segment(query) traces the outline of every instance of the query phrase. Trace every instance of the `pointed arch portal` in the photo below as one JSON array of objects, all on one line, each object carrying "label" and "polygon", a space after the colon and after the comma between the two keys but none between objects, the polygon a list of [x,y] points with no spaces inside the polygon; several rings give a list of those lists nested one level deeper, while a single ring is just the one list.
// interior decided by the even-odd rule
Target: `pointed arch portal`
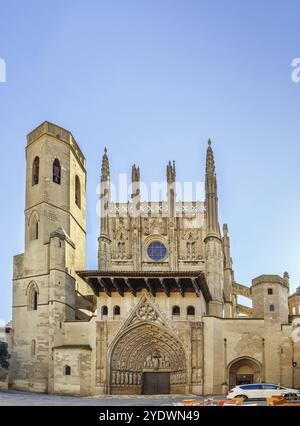
[{"label": "pointed arch portal", "polygon": [[141,394],[186,393],[187,372],[185,351],[180,341],[165,327],[149,322],[143,322],[130,328],[122,334],[115,344],[111,353],[110,368],[110,394]]},{"label": "pointed arch portal", "polygon": [[228,367],[229,381],[229,388],[239,385],[256,383],[260,383],[262,380],[262,367],[260,363],[256,359],[249,357],[241,357],[234,360],[230,363]]}]

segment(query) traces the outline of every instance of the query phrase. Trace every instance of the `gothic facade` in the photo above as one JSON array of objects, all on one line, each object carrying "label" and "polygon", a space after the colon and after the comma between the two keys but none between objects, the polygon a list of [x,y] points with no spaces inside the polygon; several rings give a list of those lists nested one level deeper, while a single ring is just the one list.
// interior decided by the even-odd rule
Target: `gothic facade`
[{"label": "gothic facade", "polygon": [[[13,294],[13,317],[9,335],[11,358],[8,386],[14,389],[42,392],[80,395],[164,393],[209,395],[225,393],[229,387],[239,383],[267,382],[300,388],[300,373],[291,363],[300,361],[300,345],[295,337],[296,311],[288,313],[289,279],[287,272],[283,276],[263,274],[253,280],[251,286],[240,284],[234,277],[228,226],[219,226],[217,183],[214,156],[210,140],[207,149],[205,176],[205,202],[180,202],[176,200],[176,171],[174,162],[167,165],[167,202],[145,202],[141,200],[140,168],[132,166],[132,195],[129,203],[113,203],[111,199],[110,164],[106,148],[103,156],[101,174],[101,214],[97,270],[85,270],[86,215],[86,167],[84,155],[70,132],[46,121],[28,135],[26,150],[25,252],[14,257]],[[252,308],[238,304],[240,294],[252,300]]]}]

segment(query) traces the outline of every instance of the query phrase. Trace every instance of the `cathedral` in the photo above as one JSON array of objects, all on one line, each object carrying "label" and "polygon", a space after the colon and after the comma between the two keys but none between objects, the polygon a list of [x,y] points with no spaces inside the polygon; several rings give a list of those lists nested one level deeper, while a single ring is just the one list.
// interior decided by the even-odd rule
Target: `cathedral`
[{"label": "cathedral", "polygon": [[[6,331],[11,354],[8,385],[12,389],[83,396],[92,395],[188,394],[205,395],[221,395],[237,384],[265,382],[300,388],[300,370],[295,366],[300,363],[300,342],[294,338],[295,321],[300,313],[298,305],[289,310],[290,293],[288,272],[281,275],[264,274],[253,278],[251,283],[239,283],[234,276],[228,225],[220,226],[218,218],[218,194],[214,154],[210,140],[207,149],[205,175],[205,202],[180,202],[176,200],[176,172],[174,163],[169,162],[166,169],[167,201],[145,202],[141,200],[140,169],[134,165],[132,169],[132,196],[127,203],[112,203],[109,158],[106,148],[102,159],[100,200],[101,206],[98,263],[98,270],[87,270],[85,262],[86,228],[86,165],[84,155],[70,132],[50,122],[44,122],[27,136],[26,155],[25,252],[14,257],[13,278],[13,313],[11,325]],[[248,297],[251,307],[238,304],[238,296]],[[199,166],[199,180],[203,177]]]}]

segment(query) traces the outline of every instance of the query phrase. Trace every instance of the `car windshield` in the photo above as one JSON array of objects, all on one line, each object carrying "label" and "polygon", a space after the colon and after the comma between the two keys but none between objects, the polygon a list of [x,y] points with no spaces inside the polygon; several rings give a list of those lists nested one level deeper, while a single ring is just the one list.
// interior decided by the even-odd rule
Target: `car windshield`
[{"label": "car windshield", "polygon": [[263,387],[265,389],[286,389],[278,385],[270,384],[264,384]]}]

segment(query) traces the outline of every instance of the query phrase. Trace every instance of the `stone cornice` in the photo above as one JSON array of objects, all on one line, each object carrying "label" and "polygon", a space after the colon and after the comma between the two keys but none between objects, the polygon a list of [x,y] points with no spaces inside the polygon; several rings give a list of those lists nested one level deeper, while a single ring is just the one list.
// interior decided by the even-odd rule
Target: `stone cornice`
[{"label": "stone cornice", "polygon": [[76,141],[71,132],[59,126],[49,122],[45,121],[27,135],[27,146],[31,145],[34,142],[40,138],[41,136],[46,135],[53,137],[56,139],[68,144],[76,157],[85,171],[85,158],[79,146]]},{"label": "stone cornice", "polygon": [[283,286],[288,288],[288,287],[284,279],[278,275],[261,275],[252,280],[252,287],[253,287],[260,284],[279,284]]}]

